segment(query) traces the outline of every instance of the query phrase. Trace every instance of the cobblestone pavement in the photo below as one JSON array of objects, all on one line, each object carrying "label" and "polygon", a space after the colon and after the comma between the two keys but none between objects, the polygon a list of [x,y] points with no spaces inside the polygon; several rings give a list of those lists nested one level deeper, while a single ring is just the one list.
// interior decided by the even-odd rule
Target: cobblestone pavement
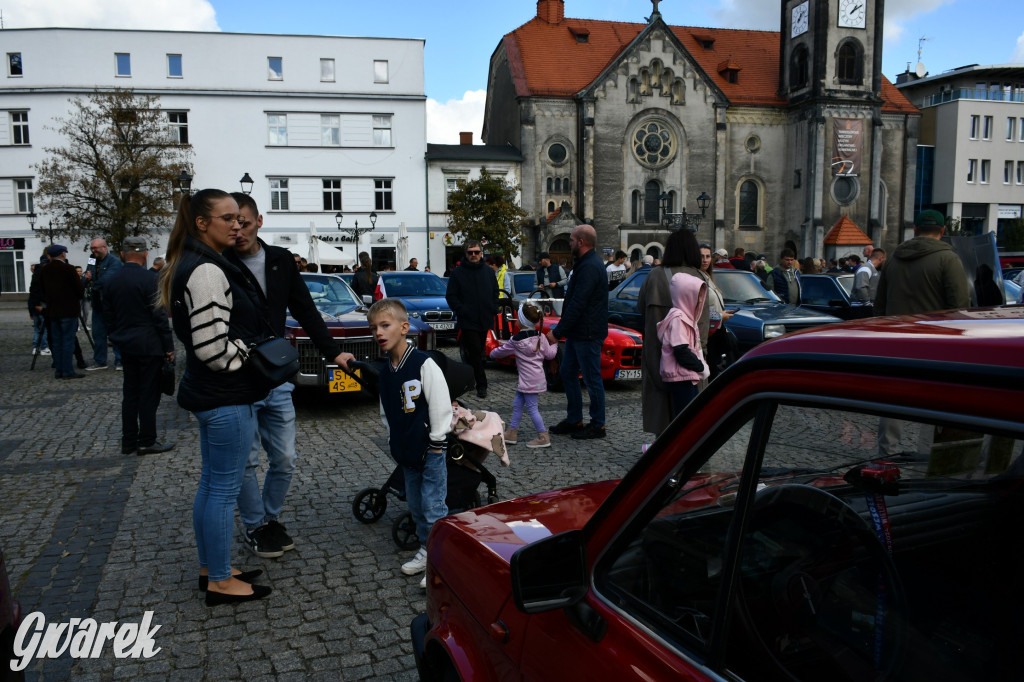
[{"label": "cobblestone pavement", "polygon": [[[405,505],[392,499],[382,520],[365,526],[354,519],[350,503],[361,488],[383,485],[392,468],[374,399],[297,393],[299,462],[282,517],[297,546],[280,559],[257,559],[235,541],[232,564],[245,569],[262,568],[275,593],[263,601],[207,609],[195,587],[197,570],[190,511],[199,475],[198,427],[191,415],[165,397],[157,414],[160,438],[177,446],[169,453],[139,457],[119,454],[121,374],[113,371],[88,372],[86,378],[71,382],[54,380],[46,356],[30,371],[31,324],[23,303],[0,307],[0,494],[0,537],[14,592],[26,614],[41,610],[48,622],[66,623],[72,618],[140,623],[146,611],[152,611],[160,653],[148,660],[115,660],[109,645],[99,660],[35,660],[27,670],[29,680],[228,680],[416,680],[408,626],[425,605],[418,578],[403,575],[398,567],[412,554],[398,550],[391,538],[391,522],[405,511]],[[494,457],[486,462],[497,477],[499,496],[505,499],[573,484],[620,477],[639,456],[641,446],[639,381],[607,388],[608,439],[580,442],[556,435],[551,449],[533,450],[511,445],[512,468],[501,468]],[[469,407],[492,409],[509,418],[515,385],[514,371],[489,367],[490,398],[466,397]],[[540,396],[541,412],[549,427],[564,417],[564,395],[551,393]],[[528,417],[521,427],[520,443],[534,437]]]}]

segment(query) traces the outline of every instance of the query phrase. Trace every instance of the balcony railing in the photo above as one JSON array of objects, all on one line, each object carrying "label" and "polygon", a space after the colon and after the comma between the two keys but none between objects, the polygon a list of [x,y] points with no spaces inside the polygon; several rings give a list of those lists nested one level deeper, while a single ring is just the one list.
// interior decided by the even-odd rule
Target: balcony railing
[{"label": "balcony railing", "polygon": [[1016,89],[1012,91],[966,88],[941,92],[925,97],[921,106],[923,108],[934,106],[939,104],[963,99],[972,100],[1015,102],[1024,103],[1024,90]]}]

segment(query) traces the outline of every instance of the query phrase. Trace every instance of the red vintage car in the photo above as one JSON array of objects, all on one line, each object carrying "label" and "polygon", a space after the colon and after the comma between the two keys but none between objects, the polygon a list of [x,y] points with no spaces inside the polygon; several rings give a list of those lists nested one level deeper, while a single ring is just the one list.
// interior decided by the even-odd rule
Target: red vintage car
[{"label": "red vintage car", "polygon": [[1024,307],[1009,307],[850,322],[797,333],[760,345],[723,373],[681,413],[621,481],[583,485],[474,509],[435,522],[428,543],[427,606],[410,627],[418,669],[423,680],[937,680],[1018,679],[1023,668],[1024,517]]},{"label": "red vintage car", "polygon": [[[604,381],[639,381],[641,376],[643,341],[641,332],[609,323],[609,332],[603,344],[601,358],[601,376]],[[501,344],[500,340],[509,338],[520,330],[517,313],[506,313],[498,316],[495,330],[489,331],[485,344],[487,356]],[[561,388],[561,381],[558,371],[562,356],[561,346],[557,355],[546,367],[549,389],[556,390]],[[556,315],[545,315],[543,329],[547,331],[556,326],[561,318]],[[514,365],[514,356],[495,361],[500,364]]]}]

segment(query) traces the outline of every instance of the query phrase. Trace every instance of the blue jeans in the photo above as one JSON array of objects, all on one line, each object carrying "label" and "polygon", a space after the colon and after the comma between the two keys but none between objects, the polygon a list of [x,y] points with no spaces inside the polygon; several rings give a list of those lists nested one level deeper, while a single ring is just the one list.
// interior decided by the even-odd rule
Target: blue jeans
[{"label": "blue jeans", "polygon": [[[294,405],[292,401],[293,383],[287,382],[269,392],[268,398],[253,404],[257,417],[259,438],[254,437],[238,502],[241,519],[247,530],[256,528],[279,517],[292,478],[296,460],[295,438],[296,434]],[[267,453],[269,465],[261,494],[257,474],[261,441]]]},{"label": "blue jeans", "polygon": [[52,355],[56,378],[70,377],[74,375],[73,359],[75,346],[75,337],[78,327],[78,319],[73,317],[59,318],[50,320]]},{"label": "blue jeans", "polygon": [[449,513],[446,503],[447,487],[446,452],[434,453],[428,451],[422,471],[417,471],[403,466],[405,480],[406,500],[413,519],[421,546],[426,546],[428,535],[433,523]]},{"label": "blue jeans", "polygon": [[[103,366],[107,364],[107,354],[108,340],[106,323],[103,317],[102,306],[94,304],[92,318],[92,333],[94,345],[94,363],[98,366]],[[115,365],[121,365],[121,355],[117,345],[113,346],[114,361]]]},{"label": "blue jeans", "polygon": [[587,341],[574,341],[568,338],[565,342],[563,360],[559,370],[564,386],[567,403],[567,422],[578,423],[582,421],[582,392],[578,378],[581,371],[590,397],[589,412],[592,424],[599,427],[605,426],[605,396],[603,383],[600,372],[600,356],[603,343],[602,339]]},{"label": "blue jeans", "polygon": [[33,349],[37,348],[41,351],[48,349],[47,335],[46,330],[46,317],[41,313],[35,313],[32,315],[33,323],[33,334],[32,343]]},{"label": "blue jeans", "polygon": [[196,538],[200,567],[207,567],[210,581],[227,580],[231,575],[231,545],[235,503],[238,497],[256,429],[256,416],[252,405],[231,405],[194,413],[200,425],[200,441],[202,457],[202,471],[193,507],[193,525]]}]

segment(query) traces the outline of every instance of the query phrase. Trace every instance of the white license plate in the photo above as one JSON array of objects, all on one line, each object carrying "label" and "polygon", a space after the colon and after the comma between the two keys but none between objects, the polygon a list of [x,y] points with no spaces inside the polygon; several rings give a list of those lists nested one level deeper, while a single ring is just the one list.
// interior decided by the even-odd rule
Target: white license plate
[{"label": "white license plate", "polygon": [[427,322],[431,327],[436,330],[452,330],[456,327],[454,322]]},{"label": "white license plate", "polygon": [[621,369],[616,371],[615,376],[615,380],[632,379],[642,379],[642,369]]}]

